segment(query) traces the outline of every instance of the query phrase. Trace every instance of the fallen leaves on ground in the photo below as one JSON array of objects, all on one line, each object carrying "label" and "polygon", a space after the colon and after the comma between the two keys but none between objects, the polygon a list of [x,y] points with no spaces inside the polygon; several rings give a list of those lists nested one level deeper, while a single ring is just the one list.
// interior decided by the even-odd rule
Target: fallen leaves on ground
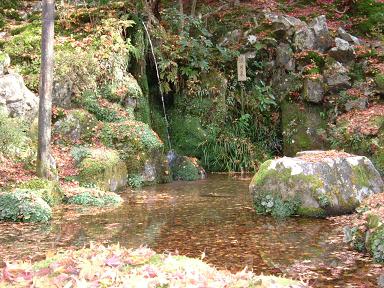
[{"label": "fallen leaves on ground", "polygon": [[12,263],[7,263],[0,273],[0,286],[9,285],[16,287],[101,287],[233,287],[306,287],[306,284],[287,279],[269,276],[257,276],[245,270],[234,274],[227,271],[220,271],[209,265],[199,260],[180,256],[157,254],[151,249],[144,247],[136,249],[126,249],[116,245],[107,247],[90,243],[90,248],[86,248],[76,251],[71,250],[51,256],[45,260],[34,264],[24,262]]}]

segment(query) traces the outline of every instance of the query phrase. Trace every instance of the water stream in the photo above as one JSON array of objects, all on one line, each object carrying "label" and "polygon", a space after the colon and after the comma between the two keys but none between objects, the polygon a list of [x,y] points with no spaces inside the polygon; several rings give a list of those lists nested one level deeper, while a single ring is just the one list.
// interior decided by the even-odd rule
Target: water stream
[{"label": "water stream", "polygon": [[162,89],[160,75],[157,61],[152,40],[146,24],[145,24],[143,20],[142,23],[146,32],[147,37],[149,42],[154,63],[156,72],[156,75],[159,87],[159,90],[161,98],[163,111],[165,123],[166,125],[167,138],[169,149],[169,151],[172,151],[172,147],[171,142],[169,130],[169,125],[168,116],[167,118],[165,103],[164,98],[164,94]]},{"label": "water stream", "polygon": [[205,252],[204,260],[221,269],[228,269],[234,272],[242,270],[245,266],[257,273],[285,275],[290,277],[308,279],[314,287],[377,287],[377,277],[384,273],[383,266],[373,264],[369,259],[351,251],[342,241],[342,227],[335,226],[331,220],[292,218],[283,221],[258,215],[253,211],[248,190],[249,180],[234,179],[225,175],[209,175],[209,179],[195,182],[176,182],[144,188],[135,192],[128,191],[121,193],[126,202],[118,208],[100,213],[95,213],[96,209],[87,212],[84,208],[64,206],[58,209],[52,222],[48,224],[28,224],[0,223],[0,260],[21,258],[42,259],[48,251],[54,252],[71,247],[82,247],[92,241],[96,241],[107,244],[118,243],[126,247],[137,247],[144,244],[159,252],[175,252],[194,257],[200,257]]}]

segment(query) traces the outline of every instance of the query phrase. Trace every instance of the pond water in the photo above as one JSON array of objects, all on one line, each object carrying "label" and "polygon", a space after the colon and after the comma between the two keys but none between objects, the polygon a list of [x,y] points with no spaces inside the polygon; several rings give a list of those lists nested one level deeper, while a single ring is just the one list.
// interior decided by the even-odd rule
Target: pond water
[{"label": "pond water", "polygon": [[234,179],[226,175],[210,175],[208,179],[195,182],[178,182],[150,187],[146,187],[141,190],[122,194],[126,201],[120,208],[99,213],[77,210],[82,208],[65,207],[56,212],[53,221],[48,224],[26,224],[0,223],[0,260],[20,258],[38,260],[59,250],[70,247],[83,247],[91,241],[96,241],[107,244],[118,243],[127,247],[137,247],[141,245],[147,245],[158,252],[168,252],[195,257],[199,257],[221,269],[228,269],[234,272],[241,270],[246,266],[257,273],[285,275],[290,277],[308,280],[315,287],[377,287],[377,277],[384,272],[382,266],[371,263],[369,259],[350,250],[342,241],[342,229],[329,220],[294,218],[280,220],[258,215],[253,211],[251,198],[248,191],[249,179]]}]

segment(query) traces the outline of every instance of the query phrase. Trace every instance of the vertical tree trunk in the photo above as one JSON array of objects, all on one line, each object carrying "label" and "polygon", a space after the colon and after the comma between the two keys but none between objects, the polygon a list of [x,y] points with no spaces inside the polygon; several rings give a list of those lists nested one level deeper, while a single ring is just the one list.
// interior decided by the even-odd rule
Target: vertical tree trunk
[{"label": "vertical tree trunk", "polygon": [[197,0],[192,0],[191,12],[191,16],[193,16],[193,18],[196,14],[196,12]]},{"label": "vertical tree trunk", "polygon": [[183,0],[179,0],[179,11],[181,16],[180,27],[180,34],[184,29],[184,11]]},{"label": "vertical tree trunk", "polygon": [[37,171],[38,177],[49,178],[52,176],[50,164],[51,117],[53,81],[54,41],[54,23],[55,5],[54,0],[43,0],[43,9],[42,44],[42,50],[40,78],[39,96],[40,100],[39,107],[39,117],[38,140]]}]

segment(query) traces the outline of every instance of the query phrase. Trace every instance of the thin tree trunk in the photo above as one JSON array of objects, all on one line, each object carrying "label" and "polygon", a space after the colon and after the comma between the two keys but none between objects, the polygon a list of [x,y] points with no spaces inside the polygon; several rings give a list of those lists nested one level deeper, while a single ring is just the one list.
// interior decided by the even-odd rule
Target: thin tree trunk
[{"label": "thin tree trunk", "polygon": [[193,18],[196,14],[196,12],[197,0],[193,0],[192,3],[191,12],[191,16],[193,16]]},{"label": "thin tree trunk", "polygon": [[184,11],[183,0],[179,0],[179,9],[181,17],[180,26],[180,34],[184,29]]},{"label": "thin tree trunk", "polygon": [[55,7],[54,0],[43,0],[43,10],[42,43],[42,50],[40,78],[39,96],[40,100],[39,107],[39,118],[38,141],[37,170],[38,177],[48,178],[52,177],[50,162],[51,119],[53,82],[54,48],[54,21]]}]

